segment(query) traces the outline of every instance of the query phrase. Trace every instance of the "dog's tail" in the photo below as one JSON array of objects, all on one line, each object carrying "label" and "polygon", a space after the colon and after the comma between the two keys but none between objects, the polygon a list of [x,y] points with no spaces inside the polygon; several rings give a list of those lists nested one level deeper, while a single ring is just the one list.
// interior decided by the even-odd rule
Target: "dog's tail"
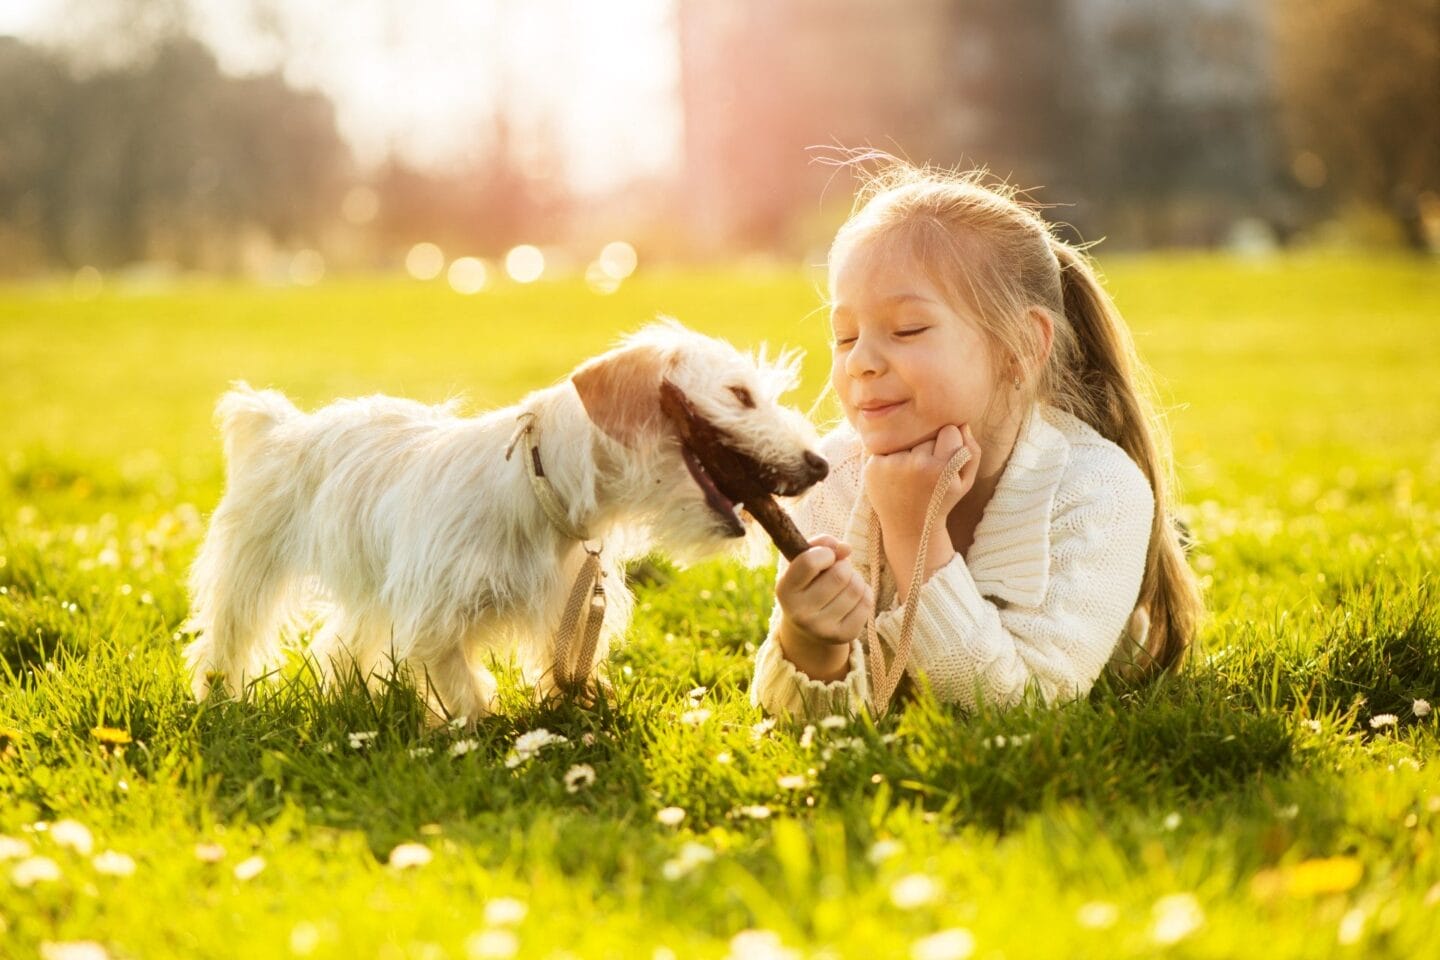
[{"label": "dog's tail", "polygon": [[256,390],[243,381],[236,381],[217,403],[215,417],[222,433],[226,460],[232,470],[236,464],[249,458],[276,425],[301,413],[287,398],[274,389]]}]

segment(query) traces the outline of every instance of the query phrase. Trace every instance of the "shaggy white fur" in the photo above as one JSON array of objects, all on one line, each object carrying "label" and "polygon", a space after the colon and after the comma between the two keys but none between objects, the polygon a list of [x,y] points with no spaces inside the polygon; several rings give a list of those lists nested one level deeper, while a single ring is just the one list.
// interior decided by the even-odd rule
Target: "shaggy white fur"
[{"label": "shaggy white fur", "polygon": [[704,490],[708,479],[692,470],[658,402],[661,379],[668,380],[768,478],[775,493],[798,494],[826,472],[807,419],[777,401],[796,381],[797,357],[786,353],[773,363],[667,320],[647,326],[557,385],[533,392],[516,405],[471,418],[457,415],[453,404],[435,406],[384,396],[339,401],[306,415],[279,393],[238,384],[217,405],[227,461],[227,485],[191,574],[193,642],[185,649],[195,695],[203,699],[217,682],[235,693],[272,668],[279,650],[281,626],[317,588],[333,611],[309,650],[328,679],[353,662],[366,677],[380,677],[391,662],[409,666],[439,715],[475,717],[491,712],[495,683],[484,664],[491,655],[517,654],[527,679],[549,694],[555,627],[584,555],[582,545],[558,532],[536,500],[520,456],[504,457],[520,413],[532,413],[543,468],[573,523],[602,541],[607,606],[596,660],[603,665],[609,642],[623,634],[634,603],[623,581],[623,564],[657,549],[685,564],[744,542],[735,514]]}]

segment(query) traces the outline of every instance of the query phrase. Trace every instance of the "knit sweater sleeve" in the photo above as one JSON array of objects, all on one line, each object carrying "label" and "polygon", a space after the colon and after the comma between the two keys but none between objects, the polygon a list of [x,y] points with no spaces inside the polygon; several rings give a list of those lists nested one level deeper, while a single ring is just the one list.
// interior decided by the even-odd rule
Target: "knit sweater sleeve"
[{"label": "knit sweater sleeve", "polygon": [[[1115,649],[1137,599],[1143,577],[1154,506],[1153,493],[1141,469],[1122,455],[1061,485],[1049,510],[1049,567],[1042,595],[1035,603],[1010,604],[982,596],[963,557],[958,554],[920,588],[913,628],[909,673],[925,676],[938,699],[973,706],[978,700],[1005,705],[1017,702],[1032,685],[1048,704],[1087,694]],[[876,620],[878,634],[892,648],[900,632],[902,608],[884,611]],[[1033,527],[1016,524],[1017,537]]]},{"label": "knit sweater sleeve", "polygon": [[[751,688],[751,701],[769,713],[808,718],[859,711],[868,698],[862,648],[858,638],[851,643],[850,670],[844,679],[831,682],[816,681],[800,671],[785,655],[777,636],[783,613],[777,600],[772,610],[767,638],[758,650]],[[835,459],[838,444],[821,443],[821,451],[832,463],[832,475],[789,507],[793,520],[808,539],[824,533],[842,539],[858,481],[858,462]],[[782,556],[778,561],[777,578],[785,571],[786,562]]]}]

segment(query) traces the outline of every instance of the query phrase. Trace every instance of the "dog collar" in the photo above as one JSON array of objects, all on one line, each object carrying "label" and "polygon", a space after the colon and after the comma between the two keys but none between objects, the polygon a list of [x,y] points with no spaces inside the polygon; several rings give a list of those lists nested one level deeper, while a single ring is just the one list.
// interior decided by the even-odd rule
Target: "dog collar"
[{"label": "dog collar", "polygon": [[505,459],[509,460],[515,448],[524,439],[529,454],[522,458],[536,498],[551,524],[564,536],[581,542],[591,540],[592,536],[586,527],[573,524],[556,490],[545,474],[535,433],[536,413],[526,411],[517,417],[519,424],[506,450]]}]

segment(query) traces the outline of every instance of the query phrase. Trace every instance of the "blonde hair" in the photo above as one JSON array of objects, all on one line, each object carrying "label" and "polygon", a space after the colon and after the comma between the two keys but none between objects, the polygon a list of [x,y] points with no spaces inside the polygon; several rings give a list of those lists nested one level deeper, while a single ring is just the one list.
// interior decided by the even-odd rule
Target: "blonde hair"
[{"label": "blonde hair", "polygon": [[1033,206],[1017,200],[1015,189],[1002,183],[987,184],[986,171],[959,172],[914,166],[883,154],[863,153],[843,161],[860,172],[864,181],[851,216],[837,233],[829,257],[832,271],[843,251],[859,243],[880,244],[916,258],[945,295],[974,309],[990,344],[997,382],[1006,383],[1014,358],[1037,358],[1043,350],[1043,332],[1026,317],[1034,306],[1047,310],[1053,321],[1053,342],[1044,366],[1029,370],[1019,397],[1027,402],[1041,401],[1072,414],[1123,449],[1148,477],[1156,508],[1138,604],[1150,617],[1145,645],[1112,662],[1112,670],[1126,679],[1145,679],[1181,665],[1204,613],[1200,590],[1168,508],[1175,485],[1167,431],[1155,411],[1149,377],[1127,327],[1084,251],[1060,239]]}]

